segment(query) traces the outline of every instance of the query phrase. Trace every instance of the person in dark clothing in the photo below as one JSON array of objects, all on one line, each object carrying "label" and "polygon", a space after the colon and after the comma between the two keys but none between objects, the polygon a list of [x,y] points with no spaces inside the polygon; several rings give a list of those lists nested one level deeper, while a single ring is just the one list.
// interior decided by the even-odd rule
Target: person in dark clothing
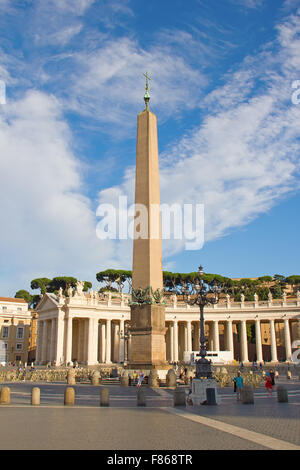
[{"label": "person in dark clothing", "polygon": [[271,380],[271,384],[274,385],[275,385],[275,374],[273,370],[271,369],[269,373],[270,378]]}]

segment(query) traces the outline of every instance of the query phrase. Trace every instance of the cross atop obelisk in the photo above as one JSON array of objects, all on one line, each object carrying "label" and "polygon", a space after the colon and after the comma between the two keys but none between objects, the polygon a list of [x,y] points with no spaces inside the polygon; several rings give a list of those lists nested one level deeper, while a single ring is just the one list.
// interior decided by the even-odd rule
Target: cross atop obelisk
[{"label": "cross atop obelisk", "polygon": [[146,109],[148,110],[148,106],[150,99],[149,84],[149,80],[151,80],[152,79],[148,76],[148,72],[144,73],[144,75],[146,78],[146,82],[145,91],[144,100],[146,105]]}]

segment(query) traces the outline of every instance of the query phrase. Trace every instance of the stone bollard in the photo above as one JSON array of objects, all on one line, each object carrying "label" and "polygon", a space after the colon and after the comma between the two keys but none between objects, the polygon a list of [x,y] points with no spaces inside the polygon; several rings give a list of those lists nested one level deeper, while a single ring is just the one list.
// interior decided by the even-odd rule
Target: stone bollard
[{"label": "stone bollard", "polygon": [[74,388],[70,387],[67,387],[65,390],[64,399],[64,405],[69,406],[73,406],[75,403],[75,392]]},{"label": "stone bollard", "polygon": [[251,386],[244,386],[241,391],[241,400],[243,404],[254,404],[254,397],[253,390]]},{"label": "stone bollard", "polygon": [[69,369],[67,373],[67,381],[68,385],[75,385],[76,382],[75,377],[76,373],[75,369],[71,368],[73,369]]},{"label": "stone bollard", "polygon": [[206,388],[206,404],[209,405],[217,405],[216,396],[216,389],[214,388]]},{"label": "stone bollard", "polygon": [[1,389],[0,402],[1,404],[8,405],[10,404],[10,388],[8,387],[4,387]]},{"label": "stone bollard", "polygon": [[137,391],[137,406],[146,406],[146,394],[144,390],[140,388],[138,388]]},{"label": "stone bollard", "polygon": [[280,403],[284,403],[288,402],[288,393],[286,387],[285,387],[281,385],[277,387],[277,401]]},{"label": "stone bollard", "polygon": [[123,375],[121,377],[121,381],[120,379],[121,385],[121,386],[128,387],[129,385],[129,378],[128,371],[124,371]]},{"label": "stone bollard", "polygon": [[148,378],[148,386],[150,387],[157,388],[159,387],[158,374],[157,370],[155,369],[151,369]]},{"label": "stone bollard", "polygon": [[34,387],[32,390],[31,399],[31,405],[37,406],[40,405],[40,389],[38,387]]},{"label": "stone bollard", "polygon": [[93,374],[92,379],[91,381],[93,386],[98,386],[100,383],[100,373],[99,371],[95,371]]},{"label": "stone bollard", "polygon": [[104,406],[108,407],[109,405],[109,389],[107,388],[101,388],[100,395],[100,406]]},{"label": "stone bollard", "polygon": [[169,388],[176,388],[176,383],[177,379],[176,374],[174,370],[175,369],[170,369],[167,374],[166,379],[166,386]]},{"label": "stone bollard", "polygon": [[177,388],[174,390],[173,401],[173,405],[174,407],[179,406],[186,406],[186,396],[185,389],[183,388]]}]

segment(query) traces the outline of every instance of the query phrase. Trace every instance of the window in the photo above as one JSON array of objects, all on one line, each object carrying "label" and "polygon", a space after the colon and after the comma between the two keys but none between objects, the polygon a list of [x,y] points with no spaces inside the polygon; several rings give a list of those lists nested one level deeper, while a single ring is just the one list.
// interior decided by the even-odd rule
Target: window
[{"label": "window", "polygon": [[22,308],[20,307],[17,308],[18,311],[22,311]]},{"label": "window", "polygon": [[22,351],[23,347],[22,343],[17,343],[16,346],[16,350],[18,351]]},{"label": "window", "polygon": [[5,343],[1,341],[1,349],[3,350],[7,350],[8,348],[8,343]]},{"label": "window", "polygon": [[22,327],[18,327],[17,330],[17,339],[23,339],[24,335],[24,328]]},{"label": "window", "polygon": [[2,308],[3,311],[6,311],[7,309],[6,305],[5,307],[4,305]]},{"label": "window", "polygon": [[2,328],[2,338],[8,338],[9,336],[9,327],[5,326]]},{"label": "window", "polygon": [[21,361],[21,356],[20,355],[16,355],[16,359],[15,360],[17,361]]}]

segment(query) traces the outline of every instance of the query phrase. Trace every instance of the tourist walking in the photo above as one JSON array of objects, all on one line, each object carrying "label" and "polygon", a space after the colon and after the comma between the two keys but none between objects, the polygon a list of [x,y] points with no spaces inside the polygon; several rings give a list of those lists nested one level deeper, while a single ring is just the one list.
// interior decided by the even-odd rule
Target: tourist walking
[{"label": "tourist walking", "polygon": [[265,377],[265,387],[267,391],[269,396],[272,396],[273,385],[272,384],[271,378],[269,373],[267,373]]},{"label": "tourist walking", "polygon": [[138,374],[135,370],[133,373],[133,385],[136,385],[138,380]]},{"label": "tourist walking", "polygon": [[237,375],[233,380],[235,384],[235,389],[237,396],[237,400],[238,402],[241,398],[241,391],[243,387],[243,379],[239,371],[238,370]]},{"label": "tourist walking", "polygon": [[273,370],[271,369],[269,373],[269,374],[271,381],[272,386],[276,385],[275,384],[275,374]]},{"label": "tourist walking", "polygon": [[144,375],[143,371],[140,371],[139,377],[137,385],[137,387],[140,387],[142,384],[144,379]]}]

